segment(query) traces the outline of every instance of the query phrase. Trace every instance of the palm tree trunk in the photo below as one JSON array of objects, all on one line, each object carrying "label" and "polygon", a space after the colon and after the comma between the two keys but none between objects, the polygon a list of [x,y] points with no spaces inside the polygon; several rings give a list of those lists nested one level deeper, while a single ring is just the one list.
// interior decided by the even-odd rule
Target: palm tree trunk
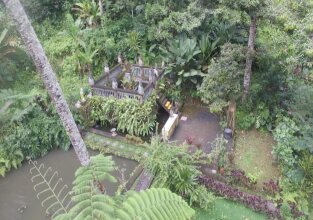
[{"label": "palm tree trunk", "polygon": [[256,15],[255,15],[251,17],[251,21],[249,33],[248,48],[248,50],[246,56],[246,64],[245,69],[243,86],[244,88],[242,99],[242,102],[246,102],[245,101],[248,95],[250,87],[251,75],[252,64],[254,56],[255,50],[255,45],[257,26],[257,19]]},{"label": "palm tree trunk", "polygon": [[16,27],[22,38],[26,46],[27,50],[31,56],[37,68],[37,70],[40,74],[46,88],[54,104],[64,126],[73,146],[81,164],[84,166],[88,165],[90,162],[90,158],[86,147],[81,136],[74,120],[72,114],[69,109],[68,105],[64,97],[56,76],[46,56],[42,46],[38,39],[34,30],[19,0],[3,0],[5,6],[8,10],[15,22]]},{"label": "palm tree trunk", "polygon": [[102,0],[99,0],[98,5],[99,5],[100,15],[101,16],[103,16],[104,12],[103,11],[103,4]]}]

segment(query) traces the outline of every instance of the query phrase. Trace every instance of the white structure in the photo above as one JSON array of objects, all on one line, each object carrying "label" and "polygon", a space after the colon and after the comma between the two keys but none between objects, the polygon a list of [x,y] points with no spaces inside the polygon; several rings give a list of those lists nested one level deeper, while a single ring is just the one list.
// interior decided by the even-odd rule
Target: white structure
[{"label": "white structure", "polygon": [[110,72],[109,66],[106,64],[104,68],[104,71],[105,75],[108,75]]},{"label": "white structure", "polygon": [[121,64],[123,63],[122,59],[121,54],[118,54],[118,63]]},{"label": "white structure", "polygon": [[144,89],[142,85],[142,82],[139,82],[138,89],[138,93],[141,95],[145,94],[144,93]]},{"label": "white structure", "polygon": [[118,88],[118,84],[116,80],[117,79],[113,79],[112,83],[112,87],[113,89],[117,89]]},{"label": "white structure", "polygon": [[138,65],[140,66],[144,66],[144,63],[141,57],[142,56],[139,56]]},{"label": "white structure", "polygon": [[89,75],[88,78],[88,82],[90,86],[92,86],[96,83],[95,82],[92,76]]},{"label": "white structure", "polygon": [[166,123],[162,129],[162,136],[164,140],[169,140],[173,133],[174,133],[175,129],[177,126],[179,122],[179,115],[177,114],[173,114],[173,116],[169,117],[169,118]]}]

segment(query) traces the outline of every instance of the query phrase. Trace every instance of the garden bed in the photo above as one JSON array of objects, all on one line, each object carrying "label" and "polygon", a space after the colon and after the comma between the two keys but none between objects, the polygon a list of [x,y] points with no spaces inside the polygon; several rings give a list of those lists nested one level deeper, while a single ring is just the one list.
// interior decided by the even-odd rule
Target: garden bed
[{"label": "garden bed", "polygon": [[[88,147],[94,150],[98,150],[103,153],[108,153],[134,160],[139,161],[140,158],[146,150],[146,146],[144,145],[138,145],[127,143],[125,139],[123,137],[119,137],[119,136],[113,138],[113,137],[110,138],[105,136],[106,133],[101,131],[97,131],[98,133],[85,132],[84,139],[87,146]],[[101,136],[99,132],[103,133]],[[95,130],[91,130],[91,131],[95,132]]]}]

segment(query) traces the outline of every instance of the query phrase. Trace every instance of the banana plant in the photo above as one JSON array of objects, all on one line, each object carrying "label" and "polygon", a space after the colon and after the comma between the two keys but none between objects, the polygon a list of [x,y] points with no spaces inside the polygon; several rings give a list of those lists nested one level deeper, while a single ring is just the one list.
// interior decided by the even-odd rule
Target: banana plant
[{"label": "banana plant", "polygon": [[73,8],[72,9],[78,16],[78,17],[86,26],[93,27],[97,25],[99,21],[101,13],[98,4],[94,1],[96,0],[89,1],[91,0],[84,0],[84,1],[77,3],[75,3]]},{"label": "banana plant", "polygon": [[194,83],[198,82],[197,76],[204,76],[200,69],[202,68],[196,60],[196,56],[202,52],[197,45],[197,39],[190,39],[185,36],[183,36],[178,39],[172,40],[168,40],[167,44],[167,48],[160,48],[162,55],[163,60],[167,63],[166,69],[165,70],[165,74],[169,74],[176,81],[176,85],[179,86],[187,80],[189,80]]},{"label": "banana plant", "polygon": [[209,36],[207,35],[202,35],[200,39],[199,41],[198,39],[198,44],[201,51],[201,53],[199,54],[202,66],[202,70],[205,71],[206,71],[210,62],[210,59],[214,56],[217,51],[218,45],[220,41],[220,38],[214,39],[216,40],[211,40]]},{"label": "banana plant", "polygon": [[94,58],[98,53],[98,49],[94,50],[89,46],[84,45],[83,47],[83,51],[79,50],[76,53],[76,55],[78,59],[78,66],[80,70],[81,73],[87,71],[88,74],[89,84],[92,85],[94,84],[93,68],[93,62]]}]

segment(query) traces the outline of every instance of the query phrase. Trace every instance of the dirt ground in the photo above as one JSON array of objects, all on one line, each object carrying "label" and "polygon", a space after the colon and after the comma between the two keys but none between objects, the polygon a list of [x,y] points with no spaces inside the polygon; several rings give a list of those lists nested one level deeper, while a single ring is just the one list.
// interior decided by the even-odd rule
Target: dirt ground
[{"label": "dirt ground", "polygon": [[181,120],[174,133],[170,140],[171,141],[178,141],[180,144],[188,139],[192,140],[193,144],[199,146],[205,153],[209,153],[211,150],[211,144],[218,135],[222,134],[222,131],[220,127],[218,117],[213,114],[209,113],[208,108],[196,105],[190,104],[185,104],[182,110],[182,116],[188,117],[186,121]]},{"label": "dirt ground", "polygon": [[256,130],[249,131],[243,132],[238,132],[237,137],[235,141],[235,164],[236,168],[244,170],[247,174],[251,174],[257,178],[257,189],[261,190],[264,181],[268,181],[270,179],[279,179],[280,175],[279,169],[274,162],[272,154],[271,155],[272,148],[275,144],[275,142],[270,134],[261,132]]}]

